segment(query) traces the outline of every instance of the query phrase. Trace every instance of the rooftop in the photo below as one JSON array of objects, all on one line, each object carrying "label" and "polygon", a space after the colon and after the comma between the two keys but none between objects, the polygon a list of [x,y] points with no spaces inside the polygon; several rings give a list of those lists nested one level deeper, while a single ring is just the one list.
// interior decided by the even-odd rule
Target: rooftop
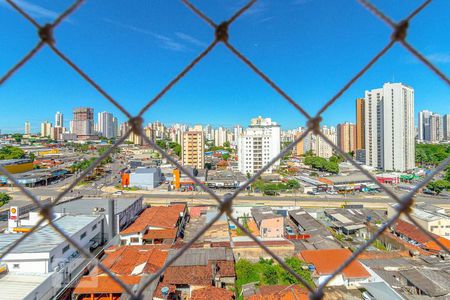
[{"label": "rooftop", "polygon": [[[49,252],[61,244],[66,242],[65,238],[55,231],[51,225],[46,225],[41,227],[29,235],[26,240],[26,243],[20,243],[8,253],[44,253]],[[66,215],[54,221],[54,224],[64,231],[68,236],[72,236],[93,222],[102,218],[99,216],[77,215],[77,216]],[[19,239],[23,235],[19,234],[0,234],[0,253],[4,253],[10,244]]]},{"label": "rooftop", "polygon": [[167,229],[175,228],[177,224],[178,220],[185,209],[187,205],[181,204],[175,204],[177,205],[161,206],[157,206],[148,208],[143,211],[132,224],[123,230],[120,234],[132,234],[136,233],[143,232],[149,227],[155,227]]},{"label": "rooftop", "polygon": [[[97,212],[102,212],[107,215],[109,204],[109,199],[100,198],[96,199],[94,198],[84,199],[82,198],[60,203],[54,207],[54,212],[59,213],[64,212],[70,214],[92,214],[97,207]],[[125,210],[130,206],[136,201],[141,199],[131,198],[133,199],[125,198],[120,199],[115,199],[114,203],[116,214],[117,214]]]},{"label": "rooftop", "polygon": [[0,287],[1,295],[2,299],[16,300],[20,300],[26,298],[31,292],[45,281],[52,274],[47,274],[46,276],[28,275],[18,275],[9,273],[2,277],[1,278],[0,283]]},{"label": "rooftop", "polygon": [[257,223],[260,223],[262,220],[267,219],[279,218],[280,216],[275,214],[271,208],[269,207],[257,207],[251,209],[251,213],[253,217]]},{"label": "rooftop", "polygon": [[[322,250],[306,250],[300,251],[299,257],[308,263],[309,263],[314,265],[318,274],[321,275],[330,275],[352,255],[351,251],[347,249],[324,249]],[[341,272],[345,278],[367,278],[371,276],[368,272],[358,260],[354,260]]]},{"label": "rooftop", "polygon": [[262,286],[257,290],[256,294],[250,296],[245,298],[247,300],[308,300],[308,291],[300,285],[296,285],[292,284],[293,285],[274,285]]}]

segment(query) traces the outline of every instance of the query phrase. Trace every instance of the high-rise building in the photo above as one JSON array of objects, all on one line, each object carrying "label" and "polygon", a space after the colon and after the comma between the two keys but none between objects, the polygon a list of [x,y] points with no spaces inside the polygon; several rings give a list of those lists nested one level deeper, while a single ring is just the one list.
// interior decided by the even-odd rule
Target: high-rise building
[{"label": "high-rise building", "polygon": [[41,131],[40,133],[41,137],[49,137],[51,133],[52,124],[47,121],[41,123]]},{"label": "high-rise building", "polygon": [[63,116],[63,115],[60,111],[56,112],[55,117],[55,126],[53,126],[57,128],[62,127],[60,128],[64,127]]},{"label": "high-rise building", "polygon": [[443,132],[442,119],[440,115],[438,114],[432,114],[430,117],[429,126],[430,132],[429,137],[429,141],[433,143],[440,142],[443,138]]},{"label": "high-rise building", "polygon": [[[305,153],[304,148],[304,142],[305,138],[304,138],[298,142],[294,147],[293,150],[293,154],[297,156],[300,156],[304,154]],[[304,132],[298,131],[295,135],[295,139],[299,138],[302,134]]]},{"label": "high-rise building", "polygon": [[425,142],[436,143],[445,140],[445,116],[443,117],[428,110],[424,110],[419,112],[418,117],[419,115],[418,126],[418,138],[417,136],[418,141]]},{"label": "high-rise building", "polygon": [[73,126],[72,132],[78,136],[89,136],[94,135],[94,112],[93,108],[83,107],[79,108],[75,108],[73,112],[73,122],[72,126]]},{"label": "high-rise building", "polygon": [[103,112],[98,113],[98,119],[97,132],[102,136],[109,139],[117,137],[118,128],[117,119],[110,113],[105,111]]},{"label": "high-rise building", "polygon": [[427,110],[423,110],[418,113],[418,140],[421,141],[429,141],[430,139],[430,118],[433,113],[432,112]]},{"label": "high-rise building", "polygon": [[63,127],[52,127],[50,130],[50,138],[54,140],[61,140],[61,136],[63,133]]},{"label": "high-rise building", "polygon": [[29,135],[30,133],[30,123],[31,122],[27,121],[25,123],[24,129],[24,133],[25,135]]},{"label": "high-rise building", "polygon": [[414,89],[401,83],[385,83],[382,88],[370,90],[365,92],[365,132],[366,164],[384,170],[388,170],[403,171],[413,169],[415,165],[415,143],[414,139],[415,135],[414,124]]},{"label": "high-rise building", "polygon": [[344,122],[346,123],[338,124],[337,127],[337,144],[345,153],[354,152],[356,149],[356,143],[357,137],[356,128],[355,124],[350,123],[348,122]]},{"label": "high-rise building", "polygon": [[182,163],[184,166],[188,166],[195,167],[198,169],[204,169],[204,135],[202,130],[197,131],[189,131],[183,132],[182,137],[181,149]]},{"label": "high-rise building", "polygon": [[360,98],[356,99],[356,149],[365,149],[365,99],[363,98]]},{"label": "high-rise building", "polygon": [[443,127],[443,140],[448,141],[450,141],[450,114],[445,114],[442,119],[443,119],[443,123],[442,121]]},{"label": "high-rise building", "polygon": [[[239,170],[243,173],[253,174],[257,172],[280,152],[281,134],[280,126],[269,118],[263,118],[260,116],[251,120],[251,125],[246,129],[243,132],[239,138],[238,151],[238,160]],[[270,172],[279,165],[280,161],[278,161],[265,172]]]},{"label": "high-rise building", "polygon": [[[333,150],[332,146],[328,143],[320,136],[318,136],[312,135],[312,140],[311,138],[312,145],[311,149],[315,155],[325,158],[330,158],[333,154]],[[336,135],[336,131],[335,127],[331,126],[332,127],[322,126],[321,131],[333,144],[336,144],[337,137]]]}]

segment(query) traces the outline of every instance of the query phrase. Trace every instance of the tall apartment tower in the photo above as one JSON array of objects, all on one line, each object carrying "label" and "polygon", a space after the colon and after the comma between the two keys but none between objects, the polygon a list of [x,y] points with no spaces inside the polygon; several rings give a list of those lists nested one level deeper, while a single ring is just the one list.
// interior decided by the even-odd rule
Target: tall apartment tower
[{"label": "tall apartment tower", "polygon": [[337,127],[337,144],[345,153],[353,152],[356,150],[357,132],[355,124],[350,123],[348,122],[344,122],[346,123],[338,124]]},{"label": "tall apartment tower", "polygon": [[204,134],[202,130],[197,131],[187,131],[182,133],[182,150],[181,148],[182,163],[184,166],[188,166],[195,167],[198,169],[204,169]]},{"label": "tall apartment tower", "polygon": [[443,130],[442,117],[438,114],[432,114],[430,117],[429,123],[430,131],[429,141],[433,143],[440,142],[443,138]]},{"label": "tall apartment tower", "polygon": [[443,119],[443,123],[442,121],[443,127],[443,139],[446,141],[450,141],[450,114],[445,114],[442,119]]},{"label": "tall apartment tower", "polygon": [[[247,173],[252,174],[257,172],[280,152],[281,131],[280,126],[269,118],[263,118],[260,116],[251,120],[251,125],[246,129],[242,133],[238,140],[238,161],[239,171],[245,174]],[[274,165],[269,168],[266,172],[270,172],[280,164],[278,160]]]},{"label": "tall apartment tower", "polygon": [[423,110],[418,113],[418,140],[423,141],[429,141],[431,136],[430,125],[430,118],[433,113],[432,112],[427,110]]},{"label": "tall apartment tower", "polygon": [[60,111],[56,112],[55,117],[55,126],[53,126],[57,128],[64,127],[63,119],[63,115]]},{"label": "tall apartment tower", "polygon": [[363,98],[359,98],[357,99],[356,100],[356,149],[358,150],[365,149],[365,99]]},{"label": "tall apartment tower", "polygon": [[414,158],[415,154],[414,103],[414,89],[401,83],[385,83],[382,88],[372,90],[365,92],[365,134],[366,156],[366,164],[384,170],[406,171],[414,168],[415,164]]},{"label": "tall apartment tower", "polygon": [[46,137],[50,136],[51,132],[52,124],[47,121],[41,123],[41,131],[40,133],[41,137]]},{"label": "tall apartment tower", "polygon": [[109,139],[112,138],[117,137],[117,130],[118,132],[117,126],[118,126],[117,122],[117,118],[116,118],[110,113],[105,111],[103,112],[98,113],[98,123],[97,130],[100,135],[104,137]]},{"label": "tall apartment tower", "polygon": [[75,134],[81,136],[89,136],[94,135],[94,112],[93,108],[83,107],[79,108],[75,108],[73,112],[73,122],[72,127],[73,125],[72,132]]},{"label": "tall apartment tower", "polygon": [[25,135],[29,135],[30,133],[30,122],[28,121],[26,121],[24,127],[24,133]]}]

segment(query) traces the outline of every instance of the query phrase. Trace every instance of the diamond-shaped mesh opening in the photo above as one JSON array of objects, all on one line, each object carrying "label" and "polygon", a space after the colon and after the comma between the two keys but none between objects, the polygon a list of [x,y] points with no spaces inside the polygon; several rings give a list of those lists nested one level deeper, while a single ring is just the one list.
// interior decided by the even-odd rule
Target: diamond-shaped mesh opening
[{"label": "diamond-shaped mesh opening", "polygon": [[[309,115],[305,110],[266,74],[254,64],[228,40],[228,28],[257,1],[252,0],[239,9],[225,22],[216,23],[188,1],[182,0],[184,4],[211,27],[214,40],[190,63],[182,70],[133,117],[123,106],[110,95],[56,46],[53,33],[69,15],[73,14],[81,5],[83,1],[78,0],[51,23],[47,24],[40,24],[24,11],[20,6],[11,0],[5,0],[8,4],[36,28],[38,35],[36,46],[27,53],[0,78],[1,86],[18,71],[39,51],[44,47],[48,47],[58,57],[67,64],[105,98],[124,114],[129,120],[130,128],[127,133],[118,140],[105,152],[50,204],[43,205],[29,190],[19,184],[15,178],[0,165],[0,171],[4,174],[29,198],[38,206],[43,217],[39,223],[29,232],[25,234],[0,256],[0,258],[7,254],[15,247],[31,236],[45,220],[73,247],[78,250],[80,255],[96,263],[101,270],[106,273],[133,298],[138,299],[142,298],[144,289],[154,281],[187,249],[192,246],[203,233],[219,219],[222,214],[226,214],[231,221],[271,256],[286,270],[299,280],[310,292],[311,299],[321,299],[324,295],[324,288],[334,277],[354,260],[365,249],[404,213],[409,219],[442,248],[445,252],[450,253],[449,249],[444,246],[431,234],[425,230],[413,219],[408,214],[417,191],[428,184],[436,174],[444,170],[450,163],[450,156],[446,159],[407,195],[400,197],[379,182],[358,164],[346,153],[333,144],[320,130],[321,115],[334,103],[370,68],[396,43],[400,44],[448,85],[450,84],[449,78],[406,40],[408,27],[413,25],[413,20],[415,16],[428,6],[431,0],[425,1],[405,18],[399,22],[393,21],[367,0],[359,0],[358,2],[391,28],[393,33],[387,45],[380,45],[380,51],[349,80],[314,116]],[[137,291],[132,291],[129,286],[108,270],[105,266],[73,240],[52,221],[52,209],[67,193],[132,133],[143,137],[141,138],[189,177],[218,203],[219,213],[193,236],[191,240],[182,246],[175,256],[168,260],[160,270],[151,276],[141,285]],[[353,252],[350,258],[336,270],[331,276],[315,289],[309,285],[306,281],[266,247],[231,215],[234,198],[247,187],[273,163],[284,155],[310,132],[318,135],[358,169],[367,176],[395,201],[399,203],[396,214],[392,217],[363,245]],[[254,72],[277,93],[309,120],[307,130],[257,173],[253,176],[242,186],[224,198],[220,196],[203,184],[161,148],[143,134],[142,121],[143,114],[151,109],[152,105],[158,101],[193,68],[219,44],[223,43],[227,49]]]}]

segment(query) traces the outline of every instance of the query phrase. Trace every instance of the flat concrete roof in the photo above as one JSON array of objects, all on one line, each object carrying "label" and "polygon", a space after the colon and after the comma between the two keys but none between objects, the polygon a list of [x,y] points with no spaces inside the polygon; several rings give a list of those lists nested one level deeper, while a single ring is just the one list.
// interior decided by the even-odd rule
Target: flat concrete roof
[{"label": "flat concrete roof", "polygon": [[[108,210],[108,204],[110,199],[100,198],[82,198],[58,204],[54,208],[54,212],[61,213],[65,208],[65,213],[70,214],[91,214],[94,212],[94,208],[104,209],[102,212],[98,211],[97,213],[107,214]],[[116,214],[117,214],[125,210],[131,205],[139,198],[123,198],[119,199],[114,199],[115,207]]]},{"label": "flat concrete roof", "polygon": [[[65,238],[55,231],[53,227],[47,224],[47,225],[41,227],[30,235],[13,249],[8,253],[46,253],[51,251],[65,241]],[[54,221],[54,224],[64,231],[68,236],[72,236],[87,226],[92,222],[96,220],[100,216],[78,215],[74,216],[66,215]],[[20,238],[22,234],[2,234],[0,237],[0,253],[3,253],[8,248],[10,244],[14,242]]]}]

